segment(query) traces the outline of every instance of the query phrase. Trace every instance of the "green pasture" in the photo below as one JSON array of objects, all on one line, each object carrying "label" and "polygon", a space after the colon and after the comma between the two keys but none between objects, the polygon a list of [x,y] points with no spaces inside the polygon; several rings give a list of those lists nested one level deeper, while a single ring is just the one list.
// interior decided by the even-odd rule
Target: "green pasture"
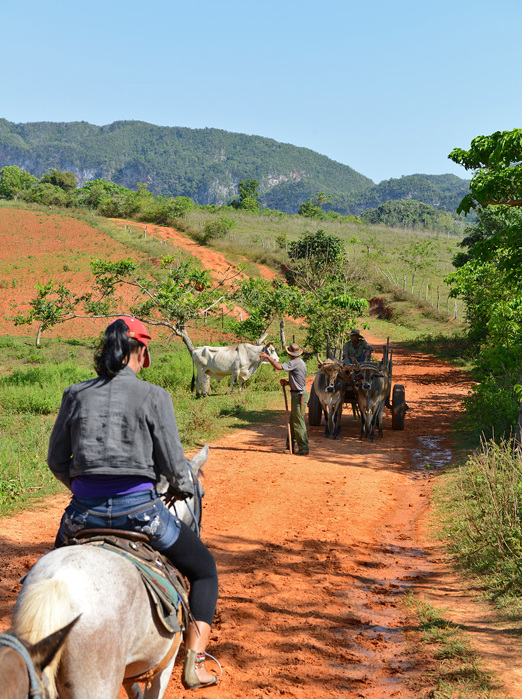
[{"label": "green pasture", "polygon": [[[462,235],[421,230],[393,228],[381,225],[340,221],[316,221],[302,216],[271,212],[255,214],[223,206],[219,211],[214,212],[201,208],[194,209],[185,216],[188,233],[196,237],[203,231],[206,222],[223,215],[234,223],[224,237],[211,240],[206,244],[220,251],[237,264],[243,265],[247,274],[258,275],[258,271],[248,263],[255,262],[277,267],[288,262],[287,245],[305,234],[321,229],[340,238],[345,244],[348,261],[355,278],[361,278],[361,294],[369,298],[384,293],[402,314],[401,301],[412,306],[426,306],[439,311],[443,319],[455,317],[455,301],[449,298],[449,290],[443,279],[453,270],[452,259],[460,249],[458,245]],[[415,273],[412,292],[412,269],[400,257],[412,242],[427,242],[431,243],[426,267]],[[462,303],[458,301],[456,311],[458,321],[464,320]]]}]

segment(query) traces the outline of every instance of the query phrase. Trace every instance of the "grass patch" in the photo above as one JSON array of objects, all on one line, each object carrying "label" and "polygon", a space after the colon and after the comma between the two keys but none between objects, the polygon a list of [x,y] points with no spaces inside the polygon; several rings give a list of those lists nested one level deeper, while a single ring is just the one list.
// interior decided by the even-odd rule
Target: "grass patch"
[{"label": "grass patch", "polygon": [[507,699],[507,695],[501,689],[499,684],[482,668],[478,654],[472,647],[463,629],[445,618],[441,611],[415,597],[413,593],[407,593],[405,603],[410,612],[417,619],[417,626],[408,632],[410,653],[418,660],[420,654],[423,659],[423,669],[420,678],[415,680],[412,688],[418,692],[419,699]]},{"label": "grass patch", "polygon": [[31,502],[64,490],[64,486],[55,479],[46,465],[46,457],[49,438],[54,422],[54,415],[31,415],[1,414],[0,419],[0,516],[26,509]]}]

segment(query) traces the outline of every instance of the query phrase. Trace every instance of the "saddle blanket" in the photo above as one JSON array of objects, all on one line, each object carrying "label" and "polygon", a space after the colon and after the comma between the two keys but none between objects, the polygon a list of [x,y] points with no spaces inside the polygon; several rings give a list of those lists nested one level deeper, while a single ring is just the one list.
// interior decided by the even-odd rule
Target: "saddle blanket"
[{"label": "saddle blanket", "polygon": [[184,580],[178,570],[162,555],[147,544],[139,541],[130,540],[113,535],[100,535],[79,540],[75,543],[81,544],[96,545],[123,556],[135,566],[141,575],[143,581],[157,612],[160,621],[168,632],[175,633],[185,628],[190,616],[187,591]]}]

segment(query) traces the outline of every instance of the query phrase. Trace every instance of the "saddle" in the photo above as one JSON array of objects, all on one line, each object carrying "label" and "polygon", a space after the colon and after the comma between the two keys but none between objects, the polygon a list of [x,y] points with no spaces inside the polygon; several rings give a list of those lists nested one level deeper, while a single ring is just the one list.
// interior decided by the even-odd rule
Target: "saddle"
[{"label": "saddle", "polygon": [[136,532],[121,530],[101,529],[85,529],[78,532],[68,540],[67,545],[95,545],[123,556],[133,564],[139,572],[151,600],[157,612],[158,618],[168,633],[176,633],[185,629],[189,621],[193,621],[189,607],[187,586],[184,578],[168,559],[149,545],[149,539],[146,535]]}]

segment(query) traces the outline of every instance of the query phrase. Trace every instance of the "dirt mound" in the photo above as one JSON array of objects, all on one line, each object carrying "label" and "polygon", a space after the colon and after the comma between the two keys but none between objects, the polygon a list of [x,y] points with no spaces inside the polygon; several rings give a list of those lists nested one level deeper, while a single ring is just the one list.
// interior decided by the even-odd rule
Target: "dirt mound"
[{"label": "dirt mound", "polygon": [[369,300],[369,314],[380,319],[387,320],[391,320],[393,317],[393,308],[387,303],[387,299],[384,297],[375,297]]},{"label": "dirt mound", "polygon": [[[130,258],[138,261],[147,259],[153,264],[159,264],[159,259],[150,258],[115,241],[102,232],[74,218],[54,213],[12,209],[0,209],[0,314],[4,321],[4,333],[16,336],[36,335],[38,324],[16,326],[12,321],[6,320],[20,313],[26,314],[31,300],[36,296],[38,284],[52,279],[56,284],[63,283],[75,293],[83,293],[92,283],[90,261],[95,258],[113,261]],[[129,228],[138,234],[163,239],[199,258],[205,268],[211,270],[216,279],[221,279],[225,274],[239,272],[222,254],[200,245],[173,228],[113,219],[114,223],[122,228]],[[45,331],[48,337],[96,337],[105,327],[107,321],[94,319],[75,319]],[[165,339],[170,334],[163,330],[153,329],[154,339]],[[260,264],[260,274],[268,278],[274,277],[275,273]],[[119,294],[128,301],[133,298],[133,292],[123,289]],[[237,308],[233,311],[238,317],[241,312],[245,318],[245,313]],[[194,341],[199,342],[199,332],[194,332]],[[201,340],[206,342],[215,340],[209,337]]]}]

